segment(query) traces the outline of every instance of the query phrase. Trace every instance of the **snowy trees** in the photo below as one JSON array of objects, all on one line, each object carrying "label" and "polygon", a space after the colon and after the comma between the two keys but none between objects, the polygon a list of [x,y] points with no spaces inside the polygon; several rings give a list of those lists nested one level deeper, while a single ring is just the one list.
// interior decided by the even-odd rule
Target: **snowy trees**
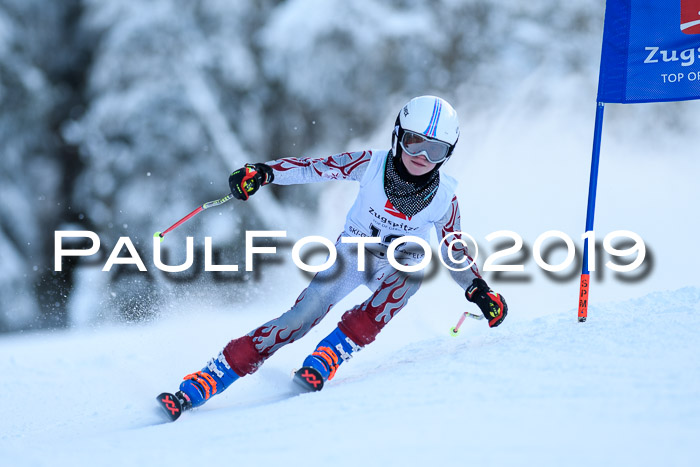
[{"label": "snowy trees", "polygon": [[[65,275],[55,275],[47,259],[52,253],[52,232],[62,220],[70,219],[69,204],[65,189],[75,165],[68,147],[62,143],[57,133],[62,120],[61,113],[69,111],[75,100],[72,87],[77,78],[72,72],[83,56],[81,47],[72,47],[74,38],[70,25],[79,2],[70,0],[58,4],[36,0],[5,0],[0,5],[0,187],[0,260],[3,272],[0,276],[0,331],[33,325],[41,308],[41,321],[53,325],[62,323],[61,313],[53,314],[54,309],[62,310],[66,298]],[[56,47],[61,42],[65,48]]]}]

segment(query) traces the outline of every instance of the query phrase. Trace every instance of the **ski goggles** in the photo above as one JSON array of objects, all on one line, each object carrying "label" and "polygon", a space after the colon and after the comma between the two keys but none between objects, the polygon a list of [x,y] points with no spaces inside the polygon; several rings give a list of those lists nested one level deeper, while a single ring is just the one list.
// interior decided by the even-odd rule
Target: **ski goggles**
[{"label": "ski goggles", "polygon": [[441,141],[427,138],[426,136],[406,130],[404,130],[400,145],[404,152],[410,156],[417,156],[421,155],[425,156],[428,161],[435,164],[439,163],[445,160],[449,154],[450,146],[448,143]]}]

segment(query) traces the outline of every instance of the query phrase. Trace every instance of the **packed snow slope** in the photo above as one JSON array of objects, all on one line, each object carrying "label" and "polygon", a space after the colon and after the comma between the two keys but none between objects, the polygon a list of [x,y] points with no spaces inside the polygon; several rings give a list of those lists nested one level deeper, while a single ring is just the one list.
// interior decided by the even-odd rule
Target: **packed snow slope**
[{"label": "packed snow slope", "polygon": [[[438,311],[409,304],[374,342],[343,367],[322,392],[294,396],[289,373],[336,322],[344,301],[310,335],[278,352],[256,374],[242,379],[198,410],[184,414],[176,423],[166,423],[155,407],[154,397],[163,390],[174,390],[182,376],[201,367],[222,345],[260,322],[262,312],[242,311],[231,314],[194,312],[174,314],[149,324],[4,337],[0,344],[2,411],[0,418],[0,456],[3,465],[311,465],[634,465],[700,465],[697,441],[700,437],[700,288],[689,287],[674,291],[654,293],[632,301],[593,305],[586,324],[578,324],[573,308],[530,320],[506,320],[500,328],[490,330],[484,321],[468,321],[458,338],[447,335],[460,310]],[[431,314],[433,326],[425,326],[424,315]]]}]

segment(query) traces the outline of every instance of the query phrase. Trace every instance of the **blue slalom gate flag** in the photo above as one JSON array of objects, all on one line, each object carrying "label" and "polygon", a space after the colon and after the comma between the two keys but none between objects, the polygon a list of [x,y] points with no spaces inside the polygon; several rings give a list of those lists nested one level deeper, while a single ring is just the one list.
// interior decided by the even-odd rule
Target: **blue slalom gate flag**
[{"label": "blue slalom gate flag", "polygon": [[[700,0],[607,0],[606,7],[591,166],[586,223],[586,232],[593,231],[604,109],[605,103],[638,103],[687,100],[700,98]],[[579,295],[578,322],[585,322],[588,314],[590,275],[588,264],[589,242],[587,237],[584,243],[583,262]]]},{"label": "blue slalom gate flag", "polygon": [[598,102],[611,103],[635,103],[688,100],[700,98],[700,0],[607,0],[605,18],[598,92]]}]

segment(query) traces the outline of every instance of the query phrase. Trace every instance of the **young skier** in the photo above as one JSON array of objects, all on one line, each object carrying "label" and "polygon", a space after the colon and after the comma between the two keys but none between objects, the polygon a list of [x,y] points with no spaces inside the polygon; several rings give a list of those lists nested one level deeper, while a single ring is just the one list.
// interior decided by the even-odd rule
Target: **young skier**
[{"label": "young skier", "polygon": [[[184,410],[199,406],[239,378],[255,372],[267,358],[283,346],[301,338],[327,314],[336,303],[363,283],[373,292],[367,300],[344,313],[336,329],[320,342],[297,373],[294,380],[312,390],[319,390],[353,354],[372,342],[385,325],[404,307],[409,299],[419,288],[422,276],[420,272],[406,273],[392,267],[387,258],[387,249],[392,240],[407,235],[429,240],[430,229],[434,226],[440,239],[450,236],[459,237],[460,217],[454,179],[439,172],[440,167],[451,156],[459,136],[458,118],[454,109],[442,98],[422,95],[411,100],[399,111],[392,136],[392,150],[351,152],[324,158],[285,158],[265,163],[250,164],[230,174],[229,185],[236,199],[246,200],[261,187],[273,183],[285,185],[333,180],[352,180],[360,182],[360,191],[347,216],[344,229],[335,245],[339,257],[332,267],[317,274],[287,312],[227,344],[217,358],[211,359],[202,370],[186,376],[175,396],[165,393],[158,397],[175,420],[179,415],[176,405]],[[464,270],[451,272],[452,277],[465,291],[466,299],[479,307],[491,327],[499,326],[508,312],[504,297],[492,291],[474,265]],[[466,247],[457,242],[448,253],[447,242],[442,242],[440,253],[447,264],[457,269],[462,261],[471,262]],[[410,242],[396,248],[394,258],[403,265],[415,265],[423,259],[423,249],[412,249]],[[369,254],[357,251],[363,247],[348,241],[353,237],[378,237],[378,243],[367,243],[364,248]],[[358,271],[359,258],[366,257],[365,271]]]}]

